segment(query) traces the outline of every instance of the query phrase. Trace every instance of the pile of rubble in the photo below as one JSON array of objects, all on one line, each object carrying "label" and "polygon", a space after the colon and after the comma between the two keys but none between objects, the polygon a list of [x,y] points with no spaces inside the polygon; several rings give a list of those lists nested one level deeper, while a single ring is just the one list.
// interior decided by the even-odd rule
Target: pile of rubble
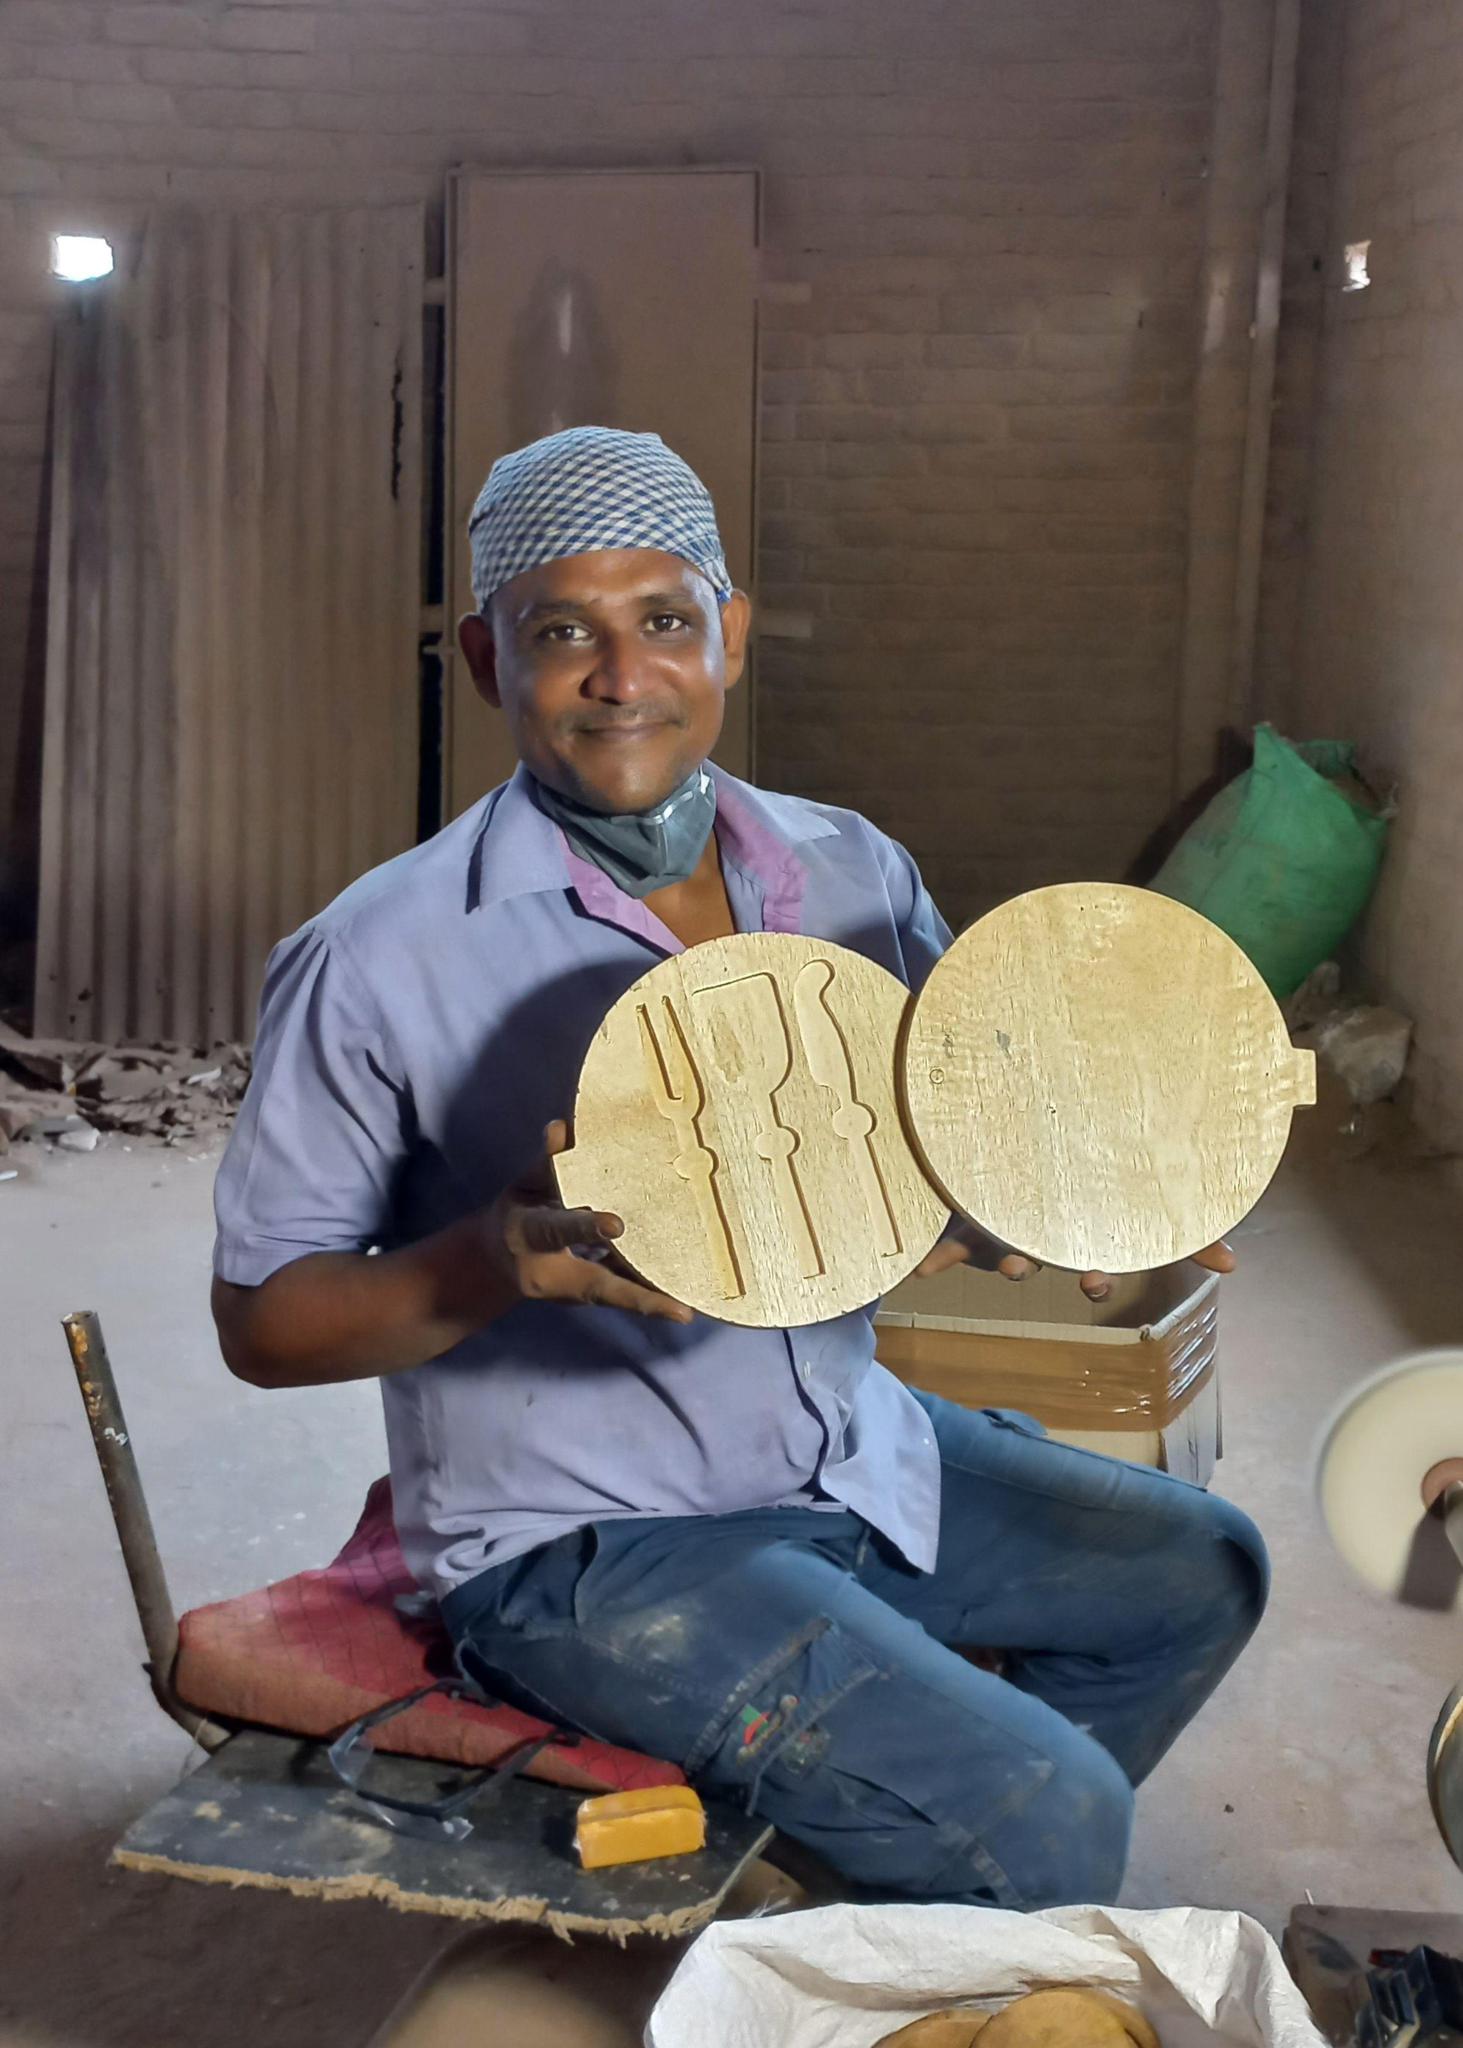
[{"label": "pile of rubble", "polygon": [[205,1143],[228,1130],[248,1082],[251,1055],[238,1044],[217,1045],[204,1051],[176,1045],[114,1047],[28,1037],[0,1020],[0,1154],[20,1139],[48,1140],[68,1150],[91,1151],[102,1131],[112,1131],[169,1145]]}]

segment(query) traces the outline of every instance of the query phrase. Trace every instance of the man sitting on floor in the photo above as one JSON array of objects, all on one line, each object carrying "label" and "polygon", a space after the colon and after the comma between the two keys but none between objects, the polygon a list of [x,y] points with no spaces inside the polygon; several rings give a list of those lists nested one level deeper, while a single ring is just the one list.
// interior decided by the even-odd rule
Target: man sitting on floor
[{"label": "man sitting on floor", "polygon": [[[521,762],[516,774],[428,842],[365,876],[274,952],[266,981],[251,1087],[219,1178],[215,1316],[231,1370],[262,1387],[381,1379],[398,1529],[408,1562],[438,1598],[464,1670],[492,1693],[601,1738],[675,1760],[707,1792],[744,1800],[870,1895],[1028,1907],[1116,1898],[1125,1863],[1134,1791],[1224,1675],[1260,1618],[1268,1570],[1259,1534],[1235,1507],[1163,1475],[1050,1443],[1032,1422],[912,1394],[875,1363],[869,1315],[770,1332],[698,1318],[615,1266],[616,1219],[558,1206],[545,1176],[590,1038],[615,1000],[663,956],[735,931],[803,932],[859,950],[917,990],[950,937],[907,854],[856,814],[752,788],[708,764],[748,642],[749,600],[730,585],[709,495],[657,437],[583,427],[531,444],[495,465],[470,522],[476,611],[460,623],[460,646],[482,695],[503,714]],[[929,1264],[981,1253],[968,1233],[946,1240]],[[969,1644],[1005,1652],[1001,1676],[959,1654]]]}]

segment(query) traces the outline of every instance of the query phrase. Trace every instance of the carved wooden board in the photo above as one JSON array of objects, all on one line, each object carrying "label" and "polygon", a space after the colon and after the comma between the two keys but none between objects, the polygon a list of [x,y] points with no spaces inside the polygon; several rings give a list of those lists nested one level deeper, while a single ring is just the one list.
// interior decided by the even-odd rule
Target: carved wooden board
[{"label": "carved wooden board", "polygon": [[1278,1007],[1241,948],[1201,916],[1161,895],[1116,884],[1068,884],[1032,892],[995,909],[954,942],[913,1006],[902,1074],[909,1130],[933,1176],[959,1211],[1021,1252],[1062,1267],[1118,1273],[1152,1269],[1204,1248],[1234,1226],[1259,1199],[1280,1161],[1294,1108],[1315,1101],[1314,1054],[1292,1048]]},{"label": "carved wooden board", "polygon": [[808,1325],[871,1302],[914,1269],[944,1228],[949,1212],[912,1153],[899,1115],[894,1062],[908,998],[902,983],[866,958],[823,941],[782,934],[745,934],[700,945],[657,966],[614,1005],[585,1058],[575,1108],[574,1147],[556,1162],[564,1202],[615,1211],[626,1223],[620,1253],[646,1281],[705,1314],[746,1326]]}]

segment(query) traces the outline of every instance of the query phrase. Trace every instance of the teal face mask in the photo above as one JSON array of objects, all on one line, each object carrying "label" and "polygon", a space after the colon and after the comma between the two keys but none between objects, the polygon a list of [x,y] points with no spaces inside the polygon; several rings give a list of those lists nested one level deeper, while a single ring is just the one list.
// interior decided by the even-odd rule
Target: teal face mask
[{"label": "teal face mask", "polygon": [[688,880],[699,864],[713,828],[716,808],[715,785],[702,767],[660,804],[647,812],[603,815],[536,782],[536,798],[542,810],[562,828],[575,851],[608,875],[625,894],[639,900],[660,889]]}]

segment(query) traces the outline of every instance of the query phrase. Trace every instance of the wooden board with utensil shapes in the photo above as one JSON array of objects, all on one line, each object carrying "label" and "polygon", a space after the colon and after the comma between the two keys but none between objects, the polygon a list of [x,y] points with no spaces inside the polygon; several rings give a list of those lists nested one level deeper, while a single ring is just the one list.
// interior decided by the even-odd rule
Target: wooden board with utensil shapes
[{"label": "wooden board with utensil shapes", "polygon": [[911,1151],[900,1114],[895,1068],[908,991],[879,965],[827,942],[788,934],[745,934],[700,945],[657,966],[613,1006],[585,1058],[575,1106],[574,1147],[555,1162],[564,1202],[615,1211],[627,1226],[617,1249],[646,1282],[705,1314],[748,1327],[795,1327],[824,1320],[873,1301],[912,1271],[945,1228],[949,1209]]},{"label": "wooden board with utensil shapes", "polygon": [[901,1079],[909,1131],[934,1179],[961,1213],[1018,1250],[1055,1266],[1119,1273],[1158,1269],[1214,1242],[1247,1214],[1271,1180],[1287,1141],[1293,1109],[1315,1101],[1314,1054],[1293,1049],[1275,1001],[1241,948],[1200,915],[1160,894],[1120,885],[1069,883],[1019,896],[978,921],[945,953],[912,1008]]}]

